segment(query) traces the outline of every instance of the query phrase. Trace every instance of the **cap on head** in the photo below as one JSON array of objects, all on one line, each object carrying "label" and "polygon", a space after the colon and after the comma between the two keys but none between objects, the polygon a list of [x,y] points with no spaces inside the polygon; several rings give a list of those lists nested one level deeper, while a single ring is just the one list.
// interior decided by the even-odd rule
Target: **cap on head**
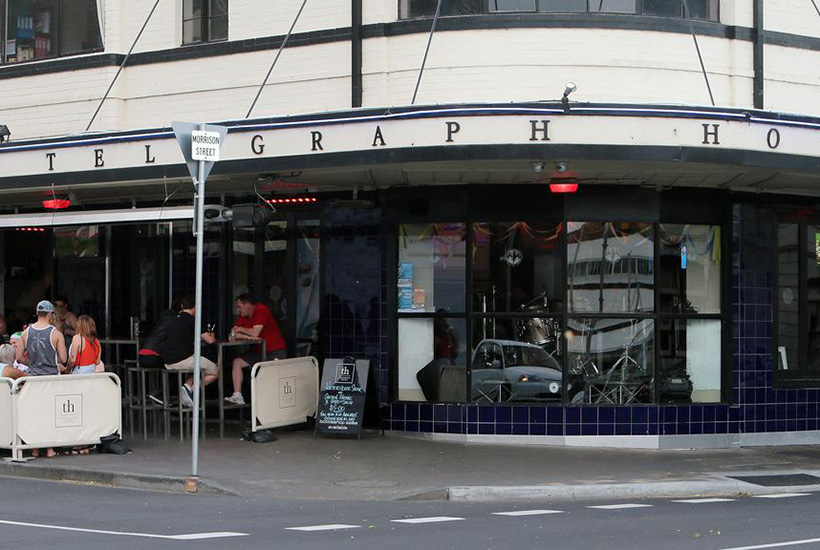
[{"label": "cap on head", "polygon": [[23,339],[22,338],[22,332],[14,332],[9,338],[10,341],[12,342]]},{"label": "cap on head", "polygon": [[51,302],[47,300],[42,300],[44,301],[39,302],[36,307],[36,311],[38,314],[43,313],[51,313],[55,311],[55,307]]}]

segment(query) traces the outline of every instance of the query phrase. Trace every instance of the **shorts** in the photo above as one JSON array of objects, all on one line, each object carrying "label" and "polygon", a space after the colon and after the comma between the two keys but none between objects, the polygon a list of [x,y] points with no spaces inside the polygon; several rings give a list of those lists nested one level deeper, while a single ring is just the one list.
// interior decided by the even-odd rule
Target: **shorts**
[{"label": "shorts", "polygon": [[95,371],[96,365],[88,365],[86,366],[75,367],[71,372],[71,374],[93,374]]},{"label": "shorts", "polygon": [[[194,369],[194,356],[191,356],[176,363],[170,364],[165,364],[165,368],[169,370],[173,370],[190,371]],[[201,369],[203,373],[211,375],[217,375],[218,371],[217,365],[212,361],[205,357],[200,357],[200,363]]]},{"label": "shorts", "polygon": [[[263,361],[261,352],[255,351],[250,351],[238,357],[251,366]],[[275,359],[282,360],[287,358],[287,349],[280,349],[268,352],[265,360],[269,361]]]},{"label": "shorts", "polygon": [[139,355],[139,367],[149,369],[158,368],[165,368],[165,364],[161,356],[157,355]]}]

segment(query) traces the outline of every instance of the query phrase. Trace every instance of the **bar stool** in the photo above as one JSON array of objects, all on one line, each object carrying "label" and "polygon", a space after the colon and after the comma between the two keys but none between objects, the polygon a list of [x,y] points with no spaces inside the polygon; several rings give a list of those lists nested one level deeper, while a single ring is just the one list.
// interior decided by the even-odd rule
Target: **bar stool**
[{"label": "bar stool", "polygon": [[[163,404],[160,408],[162,412],[163,418],[165,437],[167,440],[170,433],[171,418],[172,413],[176,412],[178,417],[179,425],[179,437],[180,441],[184,440],[186,424],[191,425],[184,420],[193,413],[193,409],[183,405],[181,397],[179,398],[176,407],[172,406],[170,401],[171,395],[171,388],[180,388],[188,377],[193,371],[193,369],[178,370],[160,369],[154,369],[161,374],[161,383],[163,399]],[[201,435],[203,439],[205,435],[206,415],[205,387],[201,386],[200,406],[201,410]],[[176,384],[172,385],[173,377],[176,377]]]},{"label": "bar stool", "polygon": [[[138,411],[141,416],[144,441],[148,439],[148,420],[150,412],[153,421],[157,415],[152,413],[161,413],[165,406],[154,403],[149,400],[148,393],[155,391],[161,384],[165,386],[166,380],[162,375],[164,369],[149,368],[139,367],[137,360],[125,360],[124,365],[128,382],[126,388],[128,412],[131,437],[134,437],[134,412]],[[157,423],[152,421],[156,433]],[[166,430],[164,439],[168,439],[168,431]]]}]

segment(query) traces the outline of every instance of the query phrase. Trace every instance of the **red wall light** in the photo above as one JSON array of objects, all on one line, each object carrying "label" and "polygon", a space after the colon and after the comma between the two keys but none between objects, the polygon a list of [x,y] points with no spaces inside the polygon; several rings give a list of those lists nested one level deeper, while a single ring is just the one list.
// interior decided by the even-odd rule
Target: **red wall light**
[{"label": "red wall light", "polygon": [[266,200],[270,204],[297,204],[316,203],[318,198],[312,197],[294,197],[290,198],[283,198]]},{"label": "red wall light", "polygon": [[578,183],[569,183],[553,182],[549,185],[551,193],[575,193],[578,188]]},{"label": "red wall light", "polygon": [[44,208],[54,210],[66,209],[70,207],[71,201],[68,199],[47,199],[42,202]]}]

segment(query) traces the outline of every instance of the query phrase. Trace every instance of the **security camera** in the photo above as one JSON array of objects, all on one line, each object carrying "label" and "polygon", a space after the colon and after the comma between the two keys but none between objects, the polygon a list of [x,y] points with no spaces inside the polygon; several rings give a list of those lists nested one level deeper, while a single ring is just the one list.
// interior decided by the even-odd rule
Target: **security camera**
[{"label": "security camera", "polygon": [[568,169],[568,163],[563,161],[559,161],[555,163],[555,168],[557,172],[561,172],[562,173],[567,171]]}]

